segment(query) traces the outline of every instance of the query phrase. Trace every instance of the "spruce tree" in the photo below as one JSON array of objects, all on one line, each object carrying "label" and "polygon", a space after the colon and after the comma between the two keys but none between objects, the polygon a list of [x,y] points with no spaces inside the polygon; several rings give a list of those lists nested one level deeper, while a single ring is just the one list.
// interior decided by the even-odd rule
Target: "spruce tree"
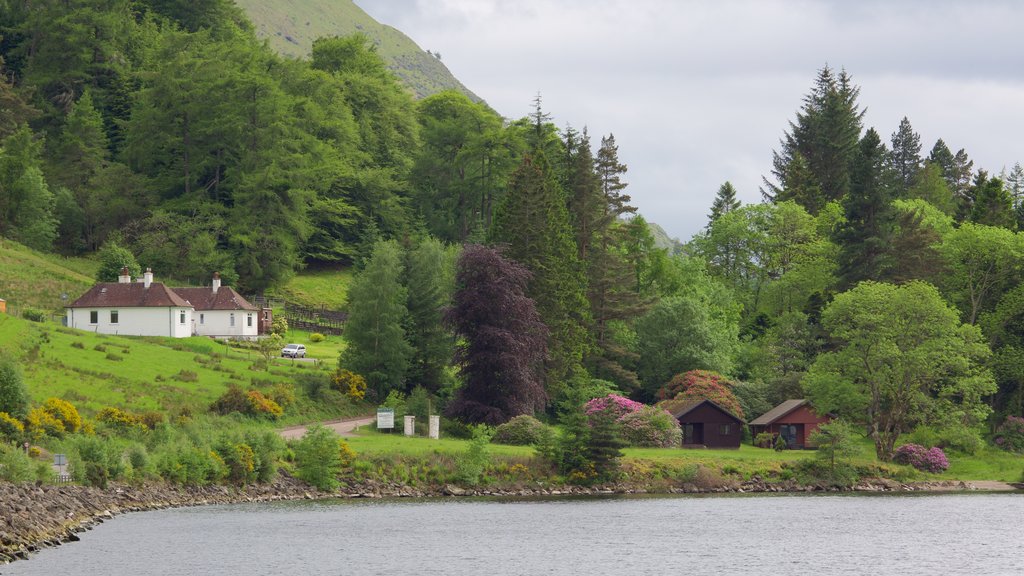
[{"label": "spruce tree", "polygon": [[838,258],[840,283],[845,290],[864,280],[882,280],[891,268],[889,261],[889,249],[893,228],[892,196],[885,177],[886,151],[875,129],[869,129],[862,140],[851,171],[851,189],[843,204],[846,221],[838,231],[836,240],[840,247]]},{"label": "spruce tree", "polygon": [[776,183],[765,178],[762,193],[767,199],[799,199],[794,196],[787,196],[785,192],[789,187],[790,165],[798,155],[802,156],[825,200],[803,206],[814,215],[825,202],[843,199],[851,187],[851,164],[856,154],[861,131],[864,111],[860,109],[857,100],[860,90],[844,70],[837,74],[827,65],[819,71],[812,90],[804,99],[804,105],[782,140],[780,150],[773,153],[773,173]]},{"label": "spruce tree", "polygon": [[448,248],[439,240],[427,238],[408,251],[405,280],[408,295],[407,304],[408,312],[407,335],[412,351],[407,379],[411,385],[419,385],[436,394],[445,382],[445,371],[452,357],[454,346],[453,336],[443,323],[444,312],[450,305],[453,287],[454,250]]},{"label": "spruce tree", "polygon": [[720,187],[712,204],[707,229],[722,215],[740,207],[741,203],[736,197],[736,191],[731,182],[727,181],[720,186]]},{"label": "spruce tree", "polygon": [[921,159],[920,155],[921,147],[919,134],[915,133],[908,119],[904,117],[901,121],[898,130],[892,134],[891,141],[892,147],[889,154],[889,159],[894,190],[894,195],[899,198],[905,197],[907,192],[914,183],[921,166]]},{"label": "spruce tree", "polygon": [[970,220],[975,223],[1014,229],[1016,221],[1012,199],[1009,192],[1004,186],[1003,181],[996,177],[988,178],[984,171],[980,171],[970,192],[973,202]]}]

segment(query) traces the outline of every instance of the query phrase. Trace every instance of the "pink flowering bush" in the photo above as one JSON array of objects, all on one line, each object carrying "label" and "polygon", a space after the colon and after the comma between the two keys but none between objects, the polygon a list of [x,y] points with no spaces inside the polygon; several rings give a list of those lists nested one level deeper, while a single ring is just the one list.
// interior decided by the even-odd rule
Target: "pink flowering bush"
[{"label": "pink flowering bush", "polygon": [[624,415],[638,411],[645,406],[643,403],[637,402],[616,394],[609,394],[606,396],[592,399],[584,405],[584,411],[586,415],[591,416],[598,413],[608,411],[612,417],[616,420],[620,419]]},{"label": "pink flowering bush", "polygon": [[898,463],[910,465],[919,470],[934,473],[940,473],[948,469],[949,465],[948,459],[941,448],[935,447],[929,449],[917,444],[905,444],[896,449],[893,460]]},{"label": "pink flowering bush", "polygon": [[1024,418],[1009,415],[996,431],[995,442],[998,447],[1004,450],[1020,453],[1024,451]]},{"label": "pink flowering bush", "polygon": [[644,406],[640,409],[622,416],[618,420],[621,429],[622,437],[628,444],[633,446],[667,448],[679,447],[681,443],[681,428],[679,422],[667,411],[651,406]]}]

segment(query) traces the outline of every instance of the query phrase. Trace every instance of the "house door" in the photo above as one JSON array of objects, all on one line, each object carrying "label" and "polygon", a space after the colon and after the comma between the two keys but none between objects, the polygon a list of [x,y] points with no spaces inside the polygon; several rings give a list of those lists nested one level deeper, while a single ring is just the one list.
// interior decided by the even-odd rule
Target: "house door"
[{"label": "house door", "polygon": [[700,445],[704,444],[703,437],[703,424],[686,424],[683,428],[684,435],[683,442],[684,445]]},{"label": "house door", "polygon": [[784,424],[780,426],[780,435],[786,443],[787,448],[793,449],[797,448],[797,442],[798,438],[797,433],[797,425],[786,425]]}]

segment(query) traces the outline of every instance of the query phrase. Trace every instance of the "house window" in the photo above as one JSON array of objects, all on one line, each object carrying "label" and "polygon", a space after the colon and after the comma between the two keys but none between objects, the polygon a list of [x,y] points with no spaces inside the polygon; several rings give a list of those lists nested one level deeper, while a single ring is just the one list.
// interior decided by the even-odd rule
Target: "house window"
[{"label": "house window", "polygon": [[263,319],[265,320],[269,320],[269,313],[268,311],[264,311],[263,314]]},{"label": "house window", "polygon": [[730,433],[730,428],[731,430],[730,424],[721,424],[720,427],[720,435],[725,436],[729,435]]},{"label": "house window", "polygon": [[110,313],[110,323],[113,324],[117,324],[119,320],[119,312],[116,310],[111,310]]},{"label": "house window", "polygon": [[232,312],[229,316],[229,325],[232,327],[236,326],[235,325],[235,317],[233,313]]},{"label": "house window", "polygon": [[252,314],[247,314],[247,327],[252,327],[253,325],[253,319]]},{"label": "house window", "polygon": [[184,310],[180,311],[179,312],[179,324],[185,325],[186,321],[186,314]]},{"label": "house window", "polygon": [[90,324],[98,324],[98,311],[92,310],[94,311],[90,311]]},{"label": "house window", "polygon": [[201,313],[200,316],[200,324],[204,324],[204,314]]}]

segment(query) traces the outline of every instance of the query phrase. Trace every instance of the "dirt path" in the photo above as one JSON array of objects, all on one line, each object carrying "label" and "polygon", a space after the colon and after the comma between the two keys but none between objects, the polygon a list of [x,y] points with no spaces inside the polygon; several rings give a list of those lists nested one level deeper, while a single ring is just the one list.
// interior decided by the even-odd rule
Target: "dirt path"
[{"label": "dirt path", "polygon": [[[376,420],[376,416],[365,416],[361,417],[322,422],[321,424],[332,429],[341,436],[346,437],[354,436],[354,430],[361,426],[372,424]],[[280,431],[280,435],[286,439],[297,439],[302,437],[311,424],[305,424],[286,428]]]}]

